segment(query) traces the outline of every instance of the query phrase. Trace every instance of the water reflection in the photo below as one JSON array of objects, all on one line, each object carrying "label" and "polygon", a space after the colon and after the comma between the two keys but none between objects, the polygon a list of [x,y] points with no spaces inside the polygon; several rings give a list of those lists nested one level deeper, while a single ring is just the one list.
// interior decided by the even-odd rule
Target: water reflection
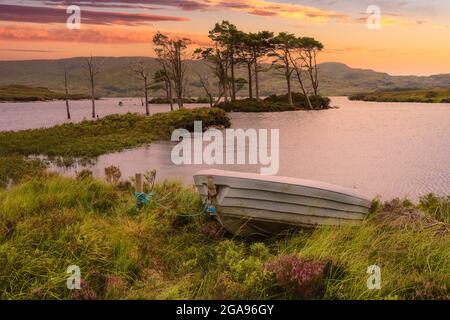
[{"label": "water reflection", "polygon": [[[356,189],[371,196],[381,195],[384,199],[406,196],[415,199],[419,196],[431,192],[443,195],[450,195],[450,132],[448,128],[450,121],[450,108],[449,104],[377,103],[349,101],[342,97],[332,98],[332,103],[340,108],[317,112],[300,111],[296,112],[251,114],[231,113],[233,128],[280,128],[280,168],[279,175],[324,181]],[[173,143],[155,143],[151,145],[99,157],[98,162],[91,168],[96,176],[102,176],[104,167],[118,164],[125,178],[152,168],[157,170],[159,179],[166,178],[175,178],[187,183],[192,183],[192,176],[197,170],[212,166],[196,165],[175,166],[169,159]],[[216,168],[248,172],[259,172],[260,165],[215,165]],[[68,169],[56,169],[65,174],[74,175],[79,168]]]}]

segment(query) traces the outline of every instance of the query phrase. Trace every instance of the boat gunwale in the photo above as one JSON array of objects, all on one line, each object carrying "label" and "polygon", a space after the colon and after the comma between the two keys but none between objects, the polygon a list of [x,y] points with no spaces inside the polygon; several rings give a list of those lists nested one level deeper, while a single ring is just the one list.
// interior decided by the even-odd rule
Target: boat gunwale
[{"label": "boat gunwale", "polygon": [[[235,171],[228,171],[216,169],[211,169],[207,170],[202,170],[196,173],[194,177],[204,177],[213,176],[227,178],[231,178],[263,182],[269,182],[279,184],[285,184],[302,187],[324,191],[342,195],[350,197],[370,203],[371,201],[358,192],[348,188],[323,182],[319,181],[295,178],[279,176],[265,176],[257,177],[261,175],[253,173],[246,173]],[[312,184],[317,183],[324,187],[315,186]],[[232,173],[228,175],[220,174],[221,172],[226,173]],[[287,179],[287,181],[278,181],[282,179]],[[250,177],[245,177],[242,175],[250,175]],[[326,185],[331,188],[327,190]],[[279,193],[288,193],[286,192],[278,192]],[[328,199],[334,201],[336,200]],[[252,189],[248,188],[244,188],[247,189]],[[237,175],[230,175],[235,174]]]}]

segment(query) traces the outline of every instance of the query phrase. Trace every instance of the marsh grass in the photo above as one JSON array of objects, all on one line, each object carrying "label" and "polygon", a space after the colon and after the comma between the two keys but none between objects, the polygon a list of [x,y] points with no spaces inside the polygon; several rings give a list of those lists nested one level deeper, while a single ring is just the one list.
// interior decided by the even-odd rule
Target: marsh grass
[{"label": "marsh grass", "polygon": [[[48,128],[27,130],[15,132],[0,132],[0,188],[19,181],[23,178],[42,175],[48,162],[53,162],[60,166],[70,166],[77,162],[84,164],[95,162],[96,157],[100,155],[150,143],[157,140],[169,140],[174,129],[182,128],[192,131],[194,127],[194,121],[202,121],[205,129],[212,126],[219,127],[230,127],[230,121],[223,110],[215,108],[201,108],[199,109],[183,109],[171,112],[155,114],[151,116],[145,116],[137,114],[112,115],[93,121],[84,121],[80,123],[70,123]],[[42,156],[47,157],[44,161]]]},{"label": "marsh grass", "polygon": [[[168,299],[295,299],[301,296],[283,290],[275,275],[267,269],[267,265],[283,256],[297,256],[308,261],[332,261],[332,270],[323,277],[323,291],[313,298],[350,299],[448,299],[450,264],[450,235],[442,226],[429,223],[448,213],[436,213],[448,207],[448,198],[434,198],[420,204],[421,208],[399,201],[375,207],[374,211],[359,227],[321,227],[314,230],[302,230],[287,237],[269,239],[263,242],[252,242],[230,237],[222,232],[216,222],[205,215],[193,215],[202,211],[202,205],[197,192],[176,182],[166,181],[155,184],[153,189],[159,201],[137,210],[131,188],[127,190],[94,179],[88,175],[75,179],[50,175],[25,181],[7,190],[0,191],[0,292],[1,299]],[[70,265],[77,265],[81,268],[82,290],[71,291],[66,288],[66,268]],[[382,272],[382,290],[368,290],[366,286],[368,265],[380,265]],[[420,218],[414,218],[414,212],[420,212]]]}]

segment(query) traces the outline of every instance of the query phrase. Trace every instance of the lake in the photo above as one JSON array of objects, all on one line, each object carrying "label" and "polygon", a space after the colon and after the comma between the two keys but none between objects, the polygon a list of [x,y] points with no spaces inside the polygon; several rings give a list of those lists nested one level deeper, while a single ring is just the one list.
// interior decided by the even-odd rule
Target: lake
[{"label": "lake", "polygon": [[[353,188],[370,196],[381,196],[384,200],[396,197],[408,197],[413,199],[430,192],[442,195],[450,195],[450,104],[392,103],[350,101],[345,97],[332,97],[332,105],[340,108],[315,112],[299,111],[294,112],[249,114],[245,113],[231,113],[232,128],[274,128],[280,130],[280,169],[278,175],[318,180]],[[192,176],[196,171],[209,166],[200,165],[176,166],[170,161],[170,154],[174,143],[164,142],[116,153],[100,156],[96,164],[90,167],[94,175],[102,177],[105,166],[118,165],[125,178],[149,169],[156,169],[158,179],[173,178],[192,184]],[[48,126],[63,122],[65,111],[64,102],[42,102],[36,103],[0,103],[0,124],[2,130],[15,130]],[[139,99],[113,99],[99,100],[97,109],[100,116],[110,113],[144,112]],[[89,119],[90,109],[89,101],[72,102],[72,113],[75,121],[80,121],[84,118]],[[223,165],[215,168],[251,172],[259,172],[260,165]],[[65,169],[53,167],[53,170],[72,176],[82,167]],[[151,105],[152,112],[168,111],[168,105]],[[124,107],[118,107],[118,101],[123,101]]]}]

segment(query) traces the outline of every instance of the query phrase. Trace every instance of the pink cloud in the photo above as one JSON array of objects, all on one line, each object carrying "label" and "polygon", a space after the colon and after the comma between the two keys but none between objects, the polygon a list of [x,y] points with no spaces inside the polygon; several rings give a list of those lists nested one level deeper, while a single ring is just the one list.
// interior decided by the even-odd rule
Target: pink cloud
[{"label": "pink cloud", "polygon": [[[37,7],[12,5],[4,5],[0,4],[0,21],[19,22],[44,23],[65,23],[69,16],[64,8]],[[117,12],[93,11],[83,10],[81,16],[83,24],[110,25],[125,25],[132,26],[149,24],[150,22],[165,21],[189,21],[189,18],[148,14],[125,13]]]}]

